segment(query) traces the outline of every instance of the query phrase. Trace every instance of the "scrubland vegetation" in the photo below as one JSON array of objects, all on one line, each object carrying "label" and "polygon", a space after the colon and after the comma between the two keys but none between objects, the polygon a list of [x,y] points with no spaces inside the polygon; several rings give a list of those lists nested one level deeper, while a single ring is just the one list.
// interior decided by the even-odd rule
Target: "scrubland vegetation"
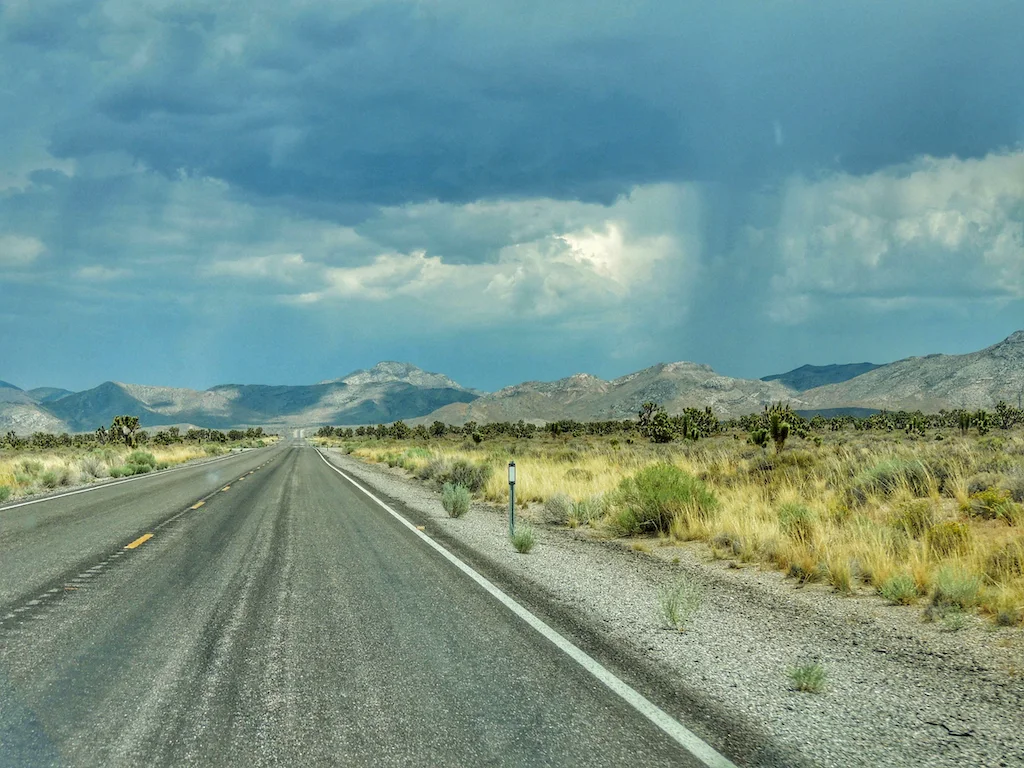
[{"label": "scrubland vegetation", "polygon": [[214,430],[190,430],[183,434],[176,427],[158,431],[151,436],[138,428],[138,418],[119,415],[109,429],[101,428],[92,434],[62,435],[39,433],[24,438],[9,432],[0,443],[0,503],[19,497],[108,478],[118,478],[157,471],[201,457],[220,455],[234,448],[263,446],[278,438],[256,430],[221,432]]},{"label": "scrubland vegetation", "polygon": [[506,463],[514,458],[518,471],[516,497],[536,520],[569,527],[585,526],[601,537],[632,537],[651,546],[689,541],[704,542],[711,557],[779,569],[800,583],[821,582],[844,594],[875,593],[894,605],[915,606],[925,621],[942,621],[948,629],[958,629],[970,613],[986,616],[996,626],[1016,626],[1024,622],[1024,432],[1013,408],[1008,422],[974,414],[942,414],[941,419],[912,414],[900,424],[890,413],[859,422],[845,418],[814,425],[780,407],[706,431],[691,418],[664,441],[664,423],[624,422],[604,433],[586,425],[565,431],[506,425],[505,434],[483,435],[478,427],[404,431],[398,440],[383,426],[357,437],[351,430],[323,430],[319,442],[338,446],[364,460],[402,467],[424,482],[463,487],[477,498],[507,505]]}]

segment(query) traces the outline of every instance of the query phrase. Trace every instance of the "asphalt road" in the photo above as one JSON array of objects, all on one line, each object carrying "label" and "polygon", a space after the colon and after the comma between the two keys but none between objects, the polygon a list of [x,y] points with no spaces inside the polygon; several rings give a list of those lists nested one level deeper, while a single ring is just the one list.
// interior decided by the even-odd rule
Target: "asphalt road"
[{"label": "asphalt road", "polygon": [[294,442],[215,463],[0,513],[0,765],[349,766],[697,766],[687,752],[396,520],[324,464],[312,448]]}]

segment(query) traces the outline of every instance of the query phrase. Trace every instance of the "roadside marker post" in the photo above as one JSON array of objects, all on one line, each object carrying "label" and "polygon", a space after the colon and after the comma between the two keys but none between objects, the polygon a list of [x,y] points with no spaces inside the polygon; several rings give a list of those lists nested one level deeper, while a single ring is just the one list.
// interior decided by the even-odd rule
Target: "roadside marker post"
[{"label": "roadside marker post", "polygon": [[514,537],[515,525],[515,494],[516,472],[516,466],[514,461],[510,461],[508,467],[508,479],[510,491],[509,531],[510,537]]}]

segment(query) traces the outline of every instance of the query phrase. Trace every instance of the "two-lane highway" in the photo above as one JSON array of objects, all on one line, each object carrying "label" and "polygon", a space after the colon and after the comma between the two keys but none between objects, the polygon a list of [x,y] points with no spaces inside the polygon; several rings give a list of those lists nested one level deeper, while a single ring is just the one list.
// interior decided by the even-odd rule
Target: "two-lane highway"
[{"label": "two-lane highway", "polygon": [[[54,596],[0,626],[0,765],[368,765],[692,766],[700,762],[398,521],[326,465],[315,450],[298,443],[225,462],[207,482],[132,484],[39,504],[40,519],[63,521],[20,528],[0,544],[3,609],[75,570],[103,537],[95,528],[111,526],[107,540],[122,543],[185,510],[146,541],[75,582],[67,582]],[[50,546],[61,554],[43,561],[28,590],[11,585],[34,570],[29,559]],[[91,524],[77,520],[74,506],[92,504]],[[202,506],[190,509],[196,500],[215,490]]]}]

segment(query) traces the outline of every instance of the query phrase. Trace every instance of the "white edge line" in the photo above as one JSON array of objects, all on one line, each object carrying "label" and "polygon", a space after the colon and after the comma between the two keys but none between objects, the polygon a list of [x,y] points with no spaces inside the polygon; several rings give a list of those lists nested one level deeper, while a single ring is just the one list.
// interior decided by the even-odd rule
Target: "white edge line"
[{"label": "white edge line", "polygon": [[482,587],[493,597],[572,659],[709,768],[737,768],[737,766],[660,708],[588,654],[573,644],[482,575],[423,532],[354,479],[331,463],[321,451],[317,452],[326,465],[348,481],[395,518],[408,529]]},{"label": "white edge line", "polygon": [[[96,491],[135,481],[162,477],[172,473],[202,466],[206,466],[233,458],[235,455],[229,455],[194,465],[177,467],[106,483],[98,484],[68,492],[0,507],[0,513],[26,506],[55,500],[89,492]],[[243,455],[245,451],[236,455]]]}]

